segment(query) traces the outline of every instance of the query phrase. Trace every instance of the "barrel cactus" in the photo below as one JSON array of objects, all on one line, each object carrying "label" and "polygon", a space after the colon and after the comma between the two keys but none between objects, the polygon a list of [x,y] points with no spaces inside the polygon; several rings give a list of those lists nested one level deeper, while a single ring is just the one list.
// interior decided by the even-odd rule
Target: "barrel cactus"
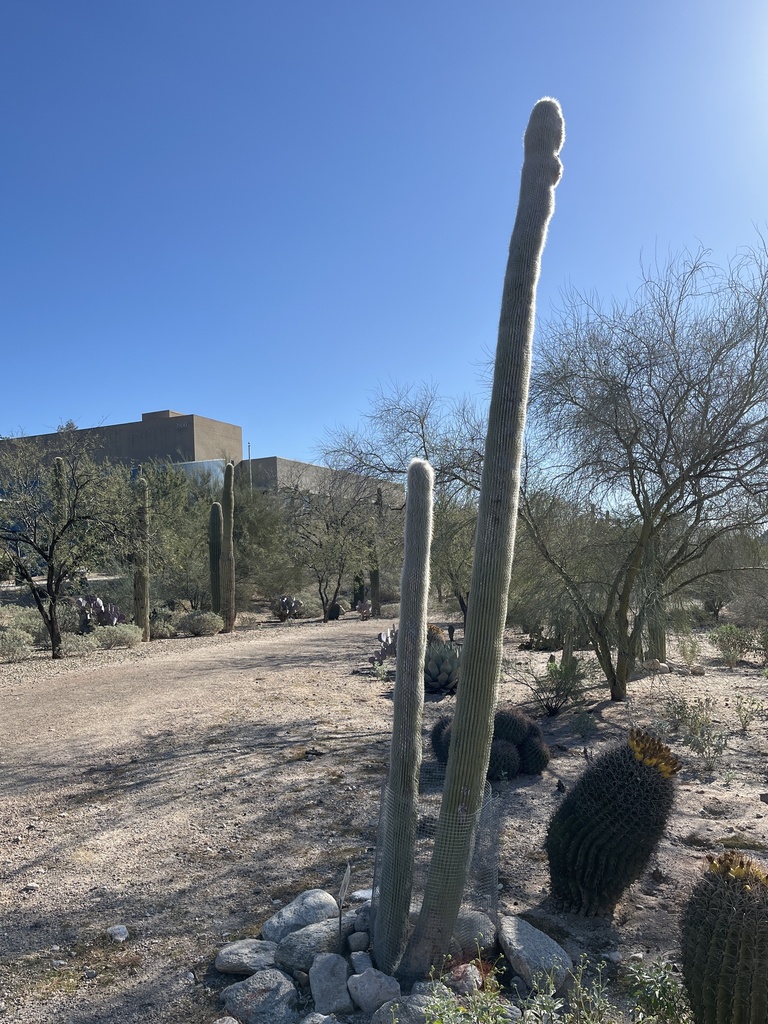
[{"label": "barrel cactus", "polygon": [[[540,774],[549,762],[549,750],[543,739],[540,727],[517,707],[503,707],[496,712],[487,778],[491,781],[508,780],[520,774]],[[451,736],[452,720],[450,716],[442,716],[432,727],[430,739],[434,754],[439,762],[446,764],[448,760]]]},{"label": "barrel cactus", "polygon": [[459,654],[456,648],[448,644],[442,643],[430,643],[427,648],[425,656],[424,673],[425,688],[429,692],[454,692],[457,686],[459,674]]},{"label": "barrel cactus", "polygon": [[626,742],[614,746],[591,763],[550,820],[546,841],[552,893],[568,910],[588,916],[611,916],[620,896],[642,873],[664,831],[674,800],[674,776],[682,766],[669,749],[658,740],[638,730],[631,730]]},{"label": "barrel cactus", "polygon": [[505,740],[493,740],[491,745],[487,778],[491,781],[498,781],[515,778],[520,772],[521,761],[518,747]]},{"label": "barrel cactus", "polygon": [[519,774],[530,775],[541,774],[548,765],[550,758],[550,750],[538,730],[529,736],[521,743],[517,747],[519,758]]},{"label": "barrel cactus", "polygon": [[505,705],[496,710],[494,721],[493,738],[509,742],[517,746],[534,734],[541,737],[541,731],[534,721],[519,708],[511,705]]},{"label": "barrel cactus", "polygon": [[735,852],[728,852],[715,859],[710,857],[710,868],[692,892],[683,917],[681,938],[683,979],[688,993],[695,1024],[764,1024],[768,1017],[768,874],[753,862]]},{"label": "barrel cactus", "polygon": [[449,753],[451,726],[452,720],[451,716],[442,716],[433,726],[430,735],[431,744],[436,758],[441,764],[447,764]]}]

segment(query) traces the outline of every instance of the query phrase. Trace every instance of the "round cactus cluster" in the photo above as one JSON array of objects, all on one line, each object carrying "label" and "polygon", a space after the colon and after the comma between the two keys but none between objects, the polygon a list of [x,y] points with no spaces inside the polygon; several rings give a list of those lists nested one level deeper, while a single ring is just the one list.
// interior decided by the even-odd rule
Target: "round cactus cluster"
[{"label": "round cactus cluster", "polygon": [[446,644],[446,635],[442,628],[436,624],[432,623],[427,623],[427,644],[437,643],[442,644]]},{"label": "round cactus cluster", "polygon": [[450,693],[454,692],[458,683],[459,673],[459,654],[457,649],[452,645],[440,642],[428,643],[425,657],[424,676],[425,688],[428,693]]},{"label": "round cactus cluster", "polygon": [[768,1020],[768,874],[751,860],[735,852],[728,852],[716,858],[710,858],[709,869],[691,894],[682,920],[681,941],[683,978],[696,1024],[754,1024]]},{"label": "round cactus cluster", "polygon": [[682,765],[658,739],[638,730],[631,730],[627,741],[613,747],[592,761],[550,820],[546,841],[552,894],[567,910],[587,916],[611,916],[620,896],[642,873],[664,831],[674,800],[673,778]]},{"label": "round cactus cluster", "polygon": [[[491,782],[514,778],[520,774],[531,775],[540,774],[549,763],[550,754],[539,726],[520,709],[512,706],[506,706],[497,710],[494,720],[494,728],[487,777]],[[438,761],[444,764],[448,761],[452,721],[451,716],[442,716],[433,726],[430,737],[433,750]]]}]

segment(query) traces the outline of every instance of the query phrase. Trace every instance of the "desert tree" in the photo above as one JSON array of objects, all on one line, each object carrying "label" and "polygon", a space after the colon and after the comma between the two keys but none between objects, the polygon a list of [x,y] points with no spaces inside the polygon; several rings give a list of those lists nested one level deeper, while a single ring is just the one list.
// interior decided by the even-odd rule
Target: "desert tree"
[{"label": "desert tree", "polygon": [[527,470],[520,512],[538,551],[566,589],[589,636],[614,700],[623,700],[649,617],[658,620],[667,599],[717,571],[704,556],[727,534],[758,530],[764,522],[768,485],[768,256],[763,247],[748,251],[723,270],[712,265],[703,251],[646,271],[633,299],[604,309],[597,301],[570,295],[561,316],[544,326],[532,381]]},{"label": "desert tree", "polygon": [[[355,428],[341,427],[328,430],[319,449],[324,460],[340,469],[382,481],[404,482],[409,464],[416,458],[429,461],[435,472],[434,531],[432,550],[432,577],[440,599],[452,594],[465,615],[470,575],[486,424],[485,413],[469,398],[448,398],[435,383],[404,384],[394,383],[387,389],[380,386],[371,394],[368,412]],[[390,499],[389,506],[393,511],[403,503]],[[399,518],[395,532],[401,535],[402,523]]]},{"label": "desert tree", "polygon": [[331,607],[337,602],[344,583],[366,563],[376,500],[376,483],[366,477],[329,468],[320,468],[313,471],[311,480],[300,475],[282,494],[285,504],[289,543],[296,564],[310,577],[321,601],[324,622],[328,620]]},{"label": "desert tree", "polygon": [[47,439],[6,438],[0,446],[0,557],[17,579],[27,586],[49,634],[53,659],[63,657],[59,609],[69,583],[84,573],[125,558],[130,526],[130,504],[121,485],[121,476],[108,465],[94,461],[94,439],[82,435],[69,424]]}]

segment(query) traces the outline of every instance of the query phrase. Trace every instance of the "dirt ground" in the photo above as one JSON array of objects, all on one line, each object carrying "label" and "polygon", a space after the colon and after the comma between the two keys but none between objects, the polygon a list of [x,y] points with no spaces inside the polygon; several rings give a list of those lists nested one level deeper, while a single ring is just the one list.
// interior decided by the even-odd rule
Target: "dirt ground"
[{"label": "dirt ground", "polygon": [[[217,950],[229,940],[259,934],[261,923],[280,906],[313,885],[336,893],[348,859],[352,866],[352,889],[371,886],[380,789],[388,763],[393,682],[372,674],[368,660],[386,623],[348,619],[335,623],[264,623],[227,636],[154,642],[134,650],[95,653],[87,658],[54,663],[45,656],[0,668],[0,801],[0,1016],[19,1024],[130,1024],[210,1024],[223,1014],[219,992],[233,980],[212,968]],[[709,854],[731,844],[768,858],[768,718],[756,712],[743,732],[737,708],[768,704],[768,683],[757,660],[727,670],[709,652],[705,677],[652,674],[632,683],[628,704],[610,704],[604,684],[589,688],[581,704],[540,720],[554,756],[543,776],[500,783],[499,910],[547,912],[548,871],[542,843],[548,819],[586,760],[633,725],[660,728],[682,761],[676,808],[655,862],[622,901],[612,923],[560,919],[565,943],[622,956],[674,954],[680,907]],[[711,697],[713,724],[729,738],[722,759],[713,767],[682,742],[684,731],[672,728],[667,711],[681,695],[690,702]],[[521,638],[510,633],[500,699],[533,706],[524,683],[531,661],[540,668],[548,656],[517,650]],[[453,697],[425,704],[425,737],[436,718],[453,710]],[[125,924],[130,936],[122,945],[106,937],[107,927]]]}]

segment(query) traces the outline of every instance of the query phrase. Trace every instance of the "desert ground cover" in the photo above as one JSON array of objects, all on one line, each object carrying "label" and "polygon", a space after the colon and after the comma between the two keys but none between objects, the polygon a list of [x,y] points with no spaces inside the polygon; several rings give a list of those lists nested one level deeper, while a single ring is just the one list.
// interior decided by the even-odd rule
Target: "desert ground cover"
[{"label": "desert ground cover", "polygon": [[[223,1014],[219,993],[231,980],[213,969],[215,952],[230,939],[257,935],[265,918],[308,886],[336,891],[348,859],[352,867],[352,889],[371,886],[379,797],[388,759],[393,680],[373,672],[369,662],[382,622],[255,623],[228,636],[164,641],[57,662],[44,655],[0,668],[1,773],[0,782],[0,1004],[7,1020],[21,1024],[131,1022],[210,1024]],[[500,783],[499,906],[503,912],[549,914],[549,928],[559,927],[547,900],[548,875],[543,843],[548,819],[589,758],[634,725],[653,727],[684,761],[672,820],[653,864],[622,901],[612,922],[559,919],[564,942],[613,958],[675,956],[679,911],[708,854],[732,845],[765,860],[768,847],[768,681],[756,656],[730,669],[704,644],[704,677],[682,674],[682,660],[671,675],[650,674],[632,683],[628,704],[608,702],[605,684],[591,683],[581,700],[555,717],[540,717],[553,757],[543,776]],[[520,635],[510,631],[500,697],[541,716],[525,683],[548,655],[519,650]],[[453,711],[453,697],[426,703],[424,736],[438,716]],[[691,740],[697,714],[708,720],[710,743]],[[125,924],[130,936],[122,945],[106,937],[107,927]]]}]

